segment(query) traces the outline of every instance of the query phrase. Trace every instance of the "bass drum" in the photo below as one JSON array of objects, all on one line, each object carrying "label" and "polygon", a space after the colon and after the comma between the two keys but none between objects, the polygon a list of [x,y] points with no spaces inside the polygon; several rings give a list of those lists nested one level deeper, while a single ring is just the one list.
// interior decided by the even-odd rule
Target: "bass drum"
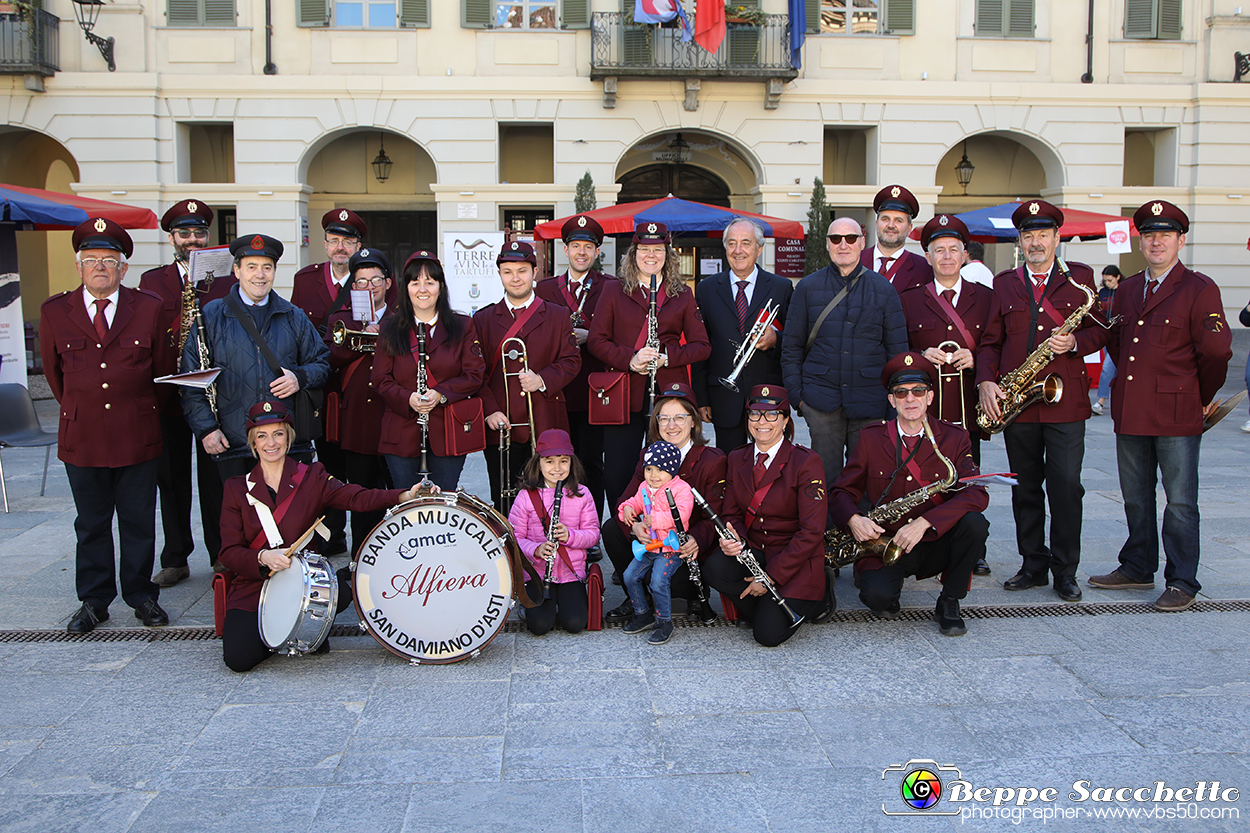
[{"label": "bass drum", "polygon": [[517,546],[511,526],[503,516],[471,494],[458,492],[424,496],[398,505],[375,527],[359,548],[354,559],[354,598],[362,627],[386,649],[417,664],[446,664],[474,656],[503,628],[512,605],[513,579],[510,564]]},{"label": "bass drum", "polygon": [[309,653],[319,647],[328,635],[337,611],[339,584],[337,576],[329,561],[322,555],[311,552],[299,552],[292,555],[290,567],[272,574],[265,582],[261,590],[258,615],[261,640],[275,652],[290,655]]}]

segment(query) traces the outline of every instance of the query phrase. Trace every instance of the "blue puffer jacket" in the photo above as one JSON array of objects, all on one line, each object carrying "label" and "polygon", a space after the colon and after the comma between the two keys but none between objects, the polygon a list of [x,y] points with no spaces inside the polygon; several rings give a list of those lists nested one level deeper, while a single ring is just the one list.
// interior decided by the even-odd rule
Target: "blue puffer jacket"
[{"label": "blue puffer jacket", "polygon": [[[218,428],[225,434],[231,448],[217,459],[229,459],[251,455],[247,447],[245,420],[248,409],[257,402],[274,399],[268,387],[275,376],[254,341],[223,298],[209,302],[202,310],[213,366],[223,368],[216,381],[218,418],[214,418],[204,391],[188,387],[181,387],[182,404],[187,421],[197,438],[202,438]],[[291,370],[298,379],[301,391],[323,388],[329,377],[328,349],[305,313],[271,290],[269,297],[270,315],[260,332],[282,367]],[[193,326],[186,342],[182,363],[183,370],[199,367],[197,330]],[[312,443],[298,437],[292,452],[312,450]],[[232,296],[239,298],[238,286],[229,290]],[[283,403],[293,411],[292,398]]]},{"label": "blue puffer jacket", "polygon": [[886,361],[908,348],[906,321],[897,291],[882,275],[859,266],[849,279],[862,275],[856,286],[825,319],[809,354],[806,348],[809,332],[825,307],[847,282],[832,264],[802,279],[797,285],[787,314],[781,353],[784,381],[791,403],[796,407],[802,402],[824,413],[844,406],[848,419],[887,418],[889,406],[879,377]]}]

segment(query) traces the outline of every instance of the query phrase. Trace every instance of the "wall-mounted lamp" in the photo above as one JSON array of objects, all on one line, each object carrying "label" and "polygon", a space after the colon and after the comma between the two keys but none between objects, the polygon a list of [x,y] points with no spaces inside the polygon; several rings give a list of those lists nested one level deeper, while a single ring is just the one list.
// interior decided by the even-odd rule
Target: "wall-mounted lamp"
[{"label": "wall-mounted lamp", "polygon": [[380,147],[379,152],[371,164],[375,177],[379,183],[387,181],[393,163],[386,154],[384,148],[384,134],[380,134]]},{"label": "wall-mounted lamp", "polygon": [[107,65],[110,72],[115,71],[116,67],[114,59],[114,38],[110,37],[106,39],[102,38],[94,33],[93,29],[96,23],[101,9],[104,4],[104,0],[73,0],[76,19],[82,30],[87,41],[98,48]]}]

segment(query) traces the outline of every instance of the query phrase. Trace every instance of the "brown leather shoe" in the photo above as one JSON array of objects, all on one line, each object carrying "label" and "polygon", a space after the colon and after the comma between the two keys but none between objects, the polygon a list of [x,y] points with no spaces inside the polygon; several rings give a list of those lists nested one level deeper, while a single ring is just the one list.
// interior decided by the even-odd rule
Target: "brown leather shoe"
[{"label": "brown leather shoe", "polygon": [[189,567],[185,565],[178,567],[167,567],[162,569],[153,577],[153,581],[161,588],[167,588],[172,587],[190,576]]},{"label": "brown leather shoe", "polygon": [[1112,590],[1135,589],[1154,589],[1154,581],[1144,582],[1133,581],[1118,568],[1108,574],[1088,577],[1087,584],[1092,587]]},{"label": "brown leather shoe", "polygon": [[1188,609],[1195,603],[1195,597],[1184,592],[1174,587],[1169,586],[1154,604],[1155,609],[1164,612],[1180,612]]}]

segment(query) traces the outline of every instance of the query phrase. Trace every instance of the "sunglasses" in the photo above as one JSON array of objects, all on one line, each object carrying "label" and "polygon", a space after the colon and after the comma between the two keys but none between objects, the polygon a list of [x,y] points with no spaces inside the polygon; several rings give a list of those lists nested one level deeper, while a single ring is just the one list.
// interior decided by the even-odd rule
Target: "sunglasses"
[{"label": "sunglasses", "polygon": [[835,245],[840,245],[844,239],[849,244],[854,244],[859,240],[862,235],[856,234],[829,234],[827,238],[829,242]]},{"label": "sunglasses", "polygon": [[890,392],[895,398],[901,401],[905,399],[909,396],[913,396],[917,399],[921,399],[931,389],[927,386],[922,386],[913,388],[899,387],[894,388]]}]

